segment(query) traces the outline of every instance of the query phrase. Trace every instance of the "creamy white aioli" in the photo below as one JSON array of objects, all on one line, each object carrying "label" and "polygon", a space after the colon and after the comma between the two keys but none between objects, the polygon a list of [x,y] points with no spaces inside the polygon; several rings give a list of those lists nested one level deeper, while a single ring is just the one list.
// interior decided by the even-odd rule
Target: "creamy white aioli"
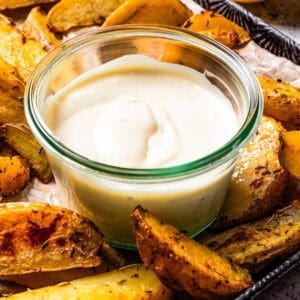
[{"label": "creamy white aioli", "polygon": [[220,90],[209,82],[205,75],[185,66],[159,62],[145,56],[137,55],[129,55],[111,61],[83,74],[64,88],[48,99],[48,123],[56,136],[68,147],[74,151],[90,159],[103,163],[121,167],[138,168],[156,168],[172,166],[192,161],[204,156],[219,148],[229,140],[236,132],[238,128],[238,120],[230,101]]}]

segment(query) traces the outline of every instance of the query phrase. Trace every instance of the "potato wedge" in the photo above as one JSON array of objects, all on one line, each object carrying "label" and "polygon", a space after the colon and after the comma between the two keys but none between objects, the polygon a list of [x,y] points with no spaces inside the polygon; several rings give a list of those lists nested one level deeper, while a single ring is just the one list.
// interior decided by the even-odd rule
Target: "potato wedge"
[{"label": "potato wedge", "polygon": [[0,47],[0,56],[7,62],[12,65],[16,64],[15,63],[16,57],[22,46],[23,46],[24,38],[11,19],[2,14],[0,14],[0,42],[1,40]]},{"label": "potato wedge", "polygon": [[0,159],[0,197],[12,197],[18,194],[27,184],[29,180],[30,176],[30,168],[28,162],[23,158],[19,156],[1,156]]},{"label": "potato wedge", "polygon": [[145,265],[150,267],[167,286],[173,289],[181,291],[184,290],[193,297],[203,299],[215,299],[221,297],[232,296],[251,286],[252,282],[251,277],[247,271],[234,264],[228,259],[222,256],[181,233],[172,226],[165,223],[160,219],[152,215],[140,207],[136,207],[132,216],[137,248],[141,258]]},{"label": "potato wedge", "polygon": [[25,87],[24,83],[19,77],[17,69],[14,66],[10,65],[0,54],[0,94],[6,94],[8,98],[9,97],[14,98],[22,98],[24,93],[24,89]]},{"label": "potato wedge", "polygon": [[183,27],[189,30],[200,33],[218,41],[219,42],[230,48],[234,48],[238,46],[242,45],[251,40],[251,38],[247,31],[235,23],[231,21],[223,16],[214,12],[209,11],[205,11],[191,17],[184,23]]},{"label": "potato wedge", "polygon": [[286,83],[268,78],[261,76],[257,76],[259,80],[263,92],[264,98],[264,114],[274,118],[278,120],[294,124],[300,126],[300,88]]},{"label": "potato wedge", "polygon": [[34,7],[30,12],[27,17],[23,24],[22,31],[24,35],[27,39],[32,39],[38,42],[45,51],[50,51],[61,44],[61,40],[56,37],[54,33],[49,30],[47,24],[47,16],[45,12],[39,7]]},{"label": "potato wedge", "polygon": [[118,270],[111,271],[111,272],[83,278],[77,280],[54,286],[29,291],[11,296],[6,299],[16,300],[18,299],[27,300],[44,299],[42,300],[58,299],[62,300],[73,299],[83,300],[110,299],[143,300],[151,299],[156,300],[163,300],[172,299],[172,294],[159,280],[151,270],[142,265],[134,265]]},{"label": "potato wedge", "polygon": [[56,32],[64,32],[73,27],[82,26],[86,26],[96,24],[100,24],[100,25],[104,22],[105,18],[109,16],[124,0],[84,0],[86,1],[78,0],[62,0],[57,4],[49,11],[48,18],[48,24],[51,29]]},{"label": "potato wedge", "polygon": [[293,176],[297,179],[300,180],[300,131],[291,131],[287,132],[283,132],[282,136],[284,144],[284,147],[282,152],[282,156],[281,156],[283,164],[292,176]]},{"label": "potato wedge", "polygon": [[221,233],[204,242],[208,247],[223,255],[230,257],[235,263],[248,269],[253,273],[257,273],[269,265],[274,259],[291,254],[300,248],[300,201],[295,201],[289,206],[281,209],[271,216],[253,223],[241,225]]},{"label": "potato wedge", "polygon": [[115,25],[128,24],[157,24],[175,26],[181,26],[192,14],[191,10],[186,7],[180,0],[163,0],[165,1],[157,0],[127,0],[108,17],[105,21],[102,27],[107,27]]},{"label": "potato wedge", "polygon": [[5,275],[24,274],[39,271],[51,271],[76,268],[81,267],[85,268],[99,266],[101,262],[98,252],[103,242],[102,234],[98,230],[91,222],[84,218],[69,210],[47,204],[37,203],[8,203],[0,205],[0,275]]},{"label": "potato wedge", "polygon": [[40,4],[54,2],[58,0],[0,0],[0,10],[11,9],[15,9],[17,8],[30,6]]},{"label": "potato wedge", "polygon": [[44,150],[38,143],[33,136],[27,125],[23,124],[11,124],[7,123],[0,127],[0,134],[11,147],[18,153],[29,161],[31,167],[35,172],[41,181],[45,183],[52,181],[52,173]]},{"label": "potato wedge", "polygon": [[272,211],[278,204],[286,185],[288,176],[286,171],[281,165],[279,159],[282,144],[281,139],[281,135],[285,130],[278,121],[268,117],[263,117],[262,121],[257,132],[250,142],[243,151],[238,161],[231,180],[227,196],[221,212],[214,226],[215,228],[222,229],[257,219],[263,217]]},{"label": "potato wedge", "polygon": [[36,66],[42,59],[47,53],[37,41],[33,40],[27,40],[23,47],[21,49],[18,55],[16,63],[16,66],[18,70],[19,75],[25,83],[28,80],[32,72]]}]

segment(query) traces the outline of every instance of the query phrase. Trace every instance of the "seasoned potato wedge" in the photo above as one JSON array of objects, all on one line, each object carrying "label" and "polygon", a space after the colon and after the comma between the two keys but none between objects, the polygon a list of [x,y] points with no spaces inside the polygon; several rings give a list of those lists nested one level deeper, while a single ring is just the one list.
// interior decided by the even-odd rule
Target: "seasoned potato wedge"
[{"label": "seasoned potato wedge", "polygon": [[146,300],[148,299],[163,300],[172,299],[172,294],[159,280],[151,270],[142,265],[134,265],[118,270],[111,271],[111,272],[83,278],[77,280],[54,286],[29,291],[11,296],[7,298],[11,300],[18,299],[27,300],[44,299],[42,300],[58,299],[62,300],[73,299],[83,299],[87,300],[106,299]]},{"label": "seasoned potato wedge", "polygon": [[290,254],[300,248],[300,201],[294,201],[291,205],[279,210],[273,215],[257,222],[238,226],[215,236],[204,243],[210,248],[221,254],[229,257],[239,265],[245,267],[255,273],[266,267],[276,258]]},{"label": "seasoned potato wedge", "polygon": [[0,0],[0,10],[11,9],[15,9],[17,8],[30,6],[38,4],[49,3],[57,1],[58,0]]},{"label": "seasoned potato wedge", "polygon": [[80,26],[86,26],[94,24],[102,24],[105,18],[109,16],[124,0],[84,0],[86,1],[78,0],[62,0],[51,9],[48,15],[48,24],[50,28],[54,31],[59,32],[64,32],[73,27]]},{"label": "seasoned potato wedge", "polygon": [[298,125],[300,125],[300,88],[283,82],[260,76],[258,76],[259,81],[261,85],[264,97],[264,113],[278,120]]},{"label": "seasoned potato wedge", "polygon": [[21,33],[17,28],[11,19],[7,18],[4,14],[0,14],[0,42],[1,40],[0,47],[0,56],[6,61],[10,64],[14,65],[15,63],[16,57],[18,53],[23,45],[24,39]]},{"label": "seasoned potato wedge", "polygon": [[197,15],[194,15],[186,21],[183,27],[190,30],[203,34],[213,39],[214,39],[230,48],[236,47],[246,43],[251,39],[247,31],[235,23],[231,21],[223,16],[214,12],[209,11],[205,11]]},{"label": "seasoned potato wedge", "polygon": [[36,173],[40,180],[46,183],[52,181],[52,173],[45,153],[42,147],[38,143],[33,136],[27,125],[23,124],[4,124],[0,129],[0,136],[4,137],[5,141],[18,153],[29,161],[31,167]]},{"label": "seasoned potato wedge", "polygon": [[283,132],[282,136],[284,144],[284,149],[283,149],[281,158],[284,165],[291,175],[293,175],[296,179],[300,180],[300,131],[290,131],[288,132]]},{"label": "seasoned potato wedge", "polygon": [[81,267],[92,267],[101,265],[101,258],[97,255],[103,241],[102,235],[94,225],[86,219],[69,210],[47,204],[37,203],[7,203],[0,205],[0,275],[5,275],[24,274],[39,271],[51,271],[76,268]]},{"label": "seasoned potato wedge", "polygon": [[23,97],[24,91],[25,86],[23,81],[19,78],[18,72],[16,68],[8,63],[0,55],[0,93],[6,95],[5,97],[18,98],[19,98]]},{"label": "seasoned potato wedge", "polygon": [[115,25],[128,24],[157,24],[175,26],[181,26],[185,21],[188,18],[193,14],[180,0],[163,0],[165,1],[157,0],[127,0],[108,17],[104,22],[103,27],[107,27]]},{"label": "seasoned potato wedge", "polygon": [[28,80],[31,74],[35,67],[42,59],[47,53],[37,41],[33,40],[27,40],[23,47],[21,49],[18,55],[16,63],[19,75],[25,83]]},{"label": "seasoned potato wedge", "polygon": [[0,197],[10,197],[14,196],[20,192],[27,184],[29,180],[30,176],[30,170],[28,162],[23,158],[19,156],[1,156],[0,159]]},{"label": "seasoned potato wedge", "polygon": [[49,51],[60,45],[61,41],[56,37],[54,33],[49,30],[47,24],[47,16],[45,12],[39,7],[34,7],[30,12],[27,17],[23,25],[22,29],[23,33],[27,39],[32,39],[37,41],[41,45],[44,50]]},{"label": "seasoned potato wedge", "polygon": [[24,108],[22,99],[13,98],[8,96],[5,92],[0,89],[0,125],[3,125],[7,123],[14,124],[25,124],[25,119]]},{"label": "seasoned potato wedge", "polygon": [[222,229],[263,217],[277,206],[287,181],[287,173],[280,163],[279,158],[282,144],[281,141],[281,135],[284,129],[278,121],[264,116],[257,132],[243,151],[240,157],[231,180],[227,196],[222,211],[214,226],[215,228]]},{"label": "seasoned potato wedge", "polygon": [[234,264],[228,259],[222,256],[181,233],[173,227],[165,223],[140,207],[137,207],[132,216],[136,240],[136,244],[141,258],[146,265],[150,267],[167,286],[180,291],[184,290],[193,297],[203,299],[215,299],[221,297],[232,296],[251,286],[252,282],[251,277],[247,271]]}]

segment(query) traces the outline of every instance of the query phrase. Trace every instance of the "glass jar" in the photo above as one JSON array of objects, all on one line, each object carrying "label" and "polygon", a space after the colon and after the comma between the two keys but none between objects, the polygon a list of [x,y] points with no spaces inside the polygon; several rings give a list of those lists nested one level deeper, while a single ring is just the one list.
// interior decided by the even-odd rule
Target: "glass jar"
[{"label": "glass jar", "polygon": [[[102,231],[106,239],[116,246],[132,248],[134,244],[130,215],[136,206],[140,205],[161,217],[182,231],[193,237],[212,223],[218,215],[225,197],[231,175],[240,150],[245,146],[258,127],[262,112],[262,96],[256,77],[244,62],[233,51],[206,37],[183,29],[167,27],[127,25],[109,28],[95,33],[83,35],[69,41],[54,50],[37,66],[28,83],[25,94],[25,110],[27,119],[33,133],[47,153],[57,184],[64,192],[64,206],[84,215],[96,223]],[[67,148],[53,133],[47,123],[47,99],[81,74],[103,63],[128,54],[143,54],[157,60],[185,65],[201,72],[229,98],[238,118],[239,130],[225,145],[206,156],[188,163],[171,167],[152,169],[131,169],[112,166],[93,161]]]}]

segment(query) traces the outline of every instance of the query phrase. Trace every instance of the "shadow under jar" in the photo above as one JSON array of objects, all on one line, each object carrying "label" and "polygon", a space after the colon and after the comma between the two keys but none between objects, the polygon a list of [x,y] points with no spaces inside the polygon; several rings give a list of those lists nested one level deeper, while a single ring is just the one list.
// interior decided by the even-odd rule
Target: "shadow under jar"
[{"label": "shadow under jar", "polygon": [[[106,239],[116,246],[130,249],[135,248],[130,217],[135,206],[140,205],[161,217],[182,231],[193,237],[202,231],[214,221],[219,212],[225,197],[231,175],[240,150],[247,143],[258,127],[262,112],[262,95],[254,74],[235,53],[218,43],[206,37],[181,29],[166,27],[148,26],[120,26],[81,36],[67,42],[53,51],[38,65],[28,83],[25,94],[25,109],[28,122],[35,136],[47,153],[58,186],[64,192],[63,205],[84,215],[96,223],[103,233]],[[202,73],[227,96],[232,105],[238,119],[238,131],[225,145],[206,156],[184,164],[170,167],[151,169],[133,169],[116,167],[91,160],[69,149],[52,131],[47,121],[47,99],[80,75],[106,62],[130,54],[142,54],[163,62],[185,65]]]}]

